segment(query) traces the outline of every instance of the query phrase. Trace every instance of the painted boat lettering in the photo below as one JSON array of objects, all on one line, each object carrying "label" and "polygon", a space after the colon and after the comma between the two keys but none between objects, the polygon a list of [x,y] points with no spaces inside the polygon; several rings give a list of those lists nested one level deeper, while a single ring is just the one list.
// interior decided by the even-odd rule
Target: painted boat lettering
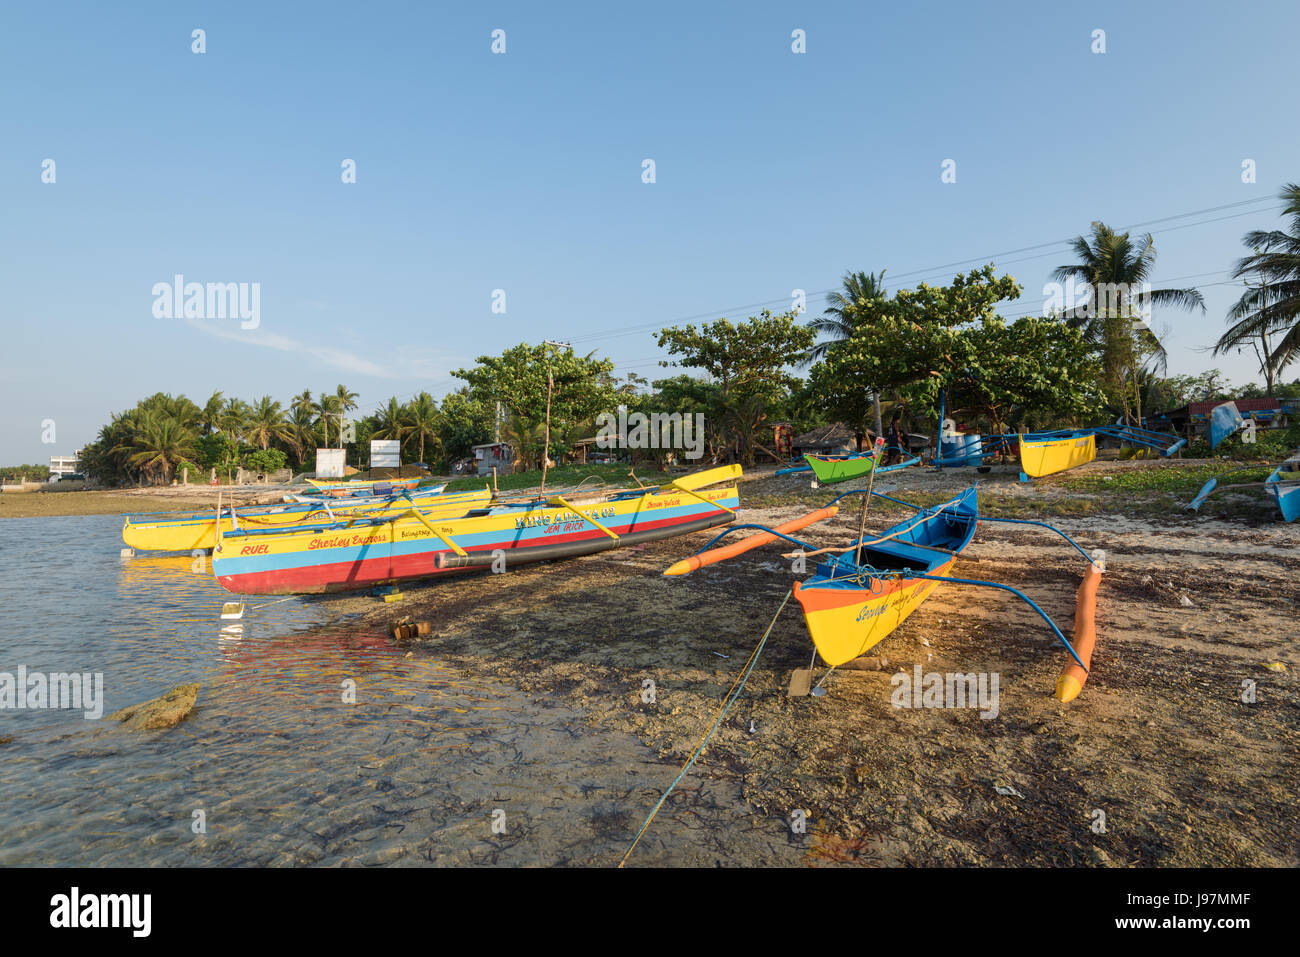
[{"label": "painted boat lettering", "polygon": [[364,534],[344,535],[331,538],[314,538],[307,545],[308,550],[378,544],[387,544],[386,536],[372,534],[368,535]]},{"label": "painted boat lettering", "polygon": [[[538,516],[522,516],[516,520],[516,529],[551,526],[563,523],[570,523],[576,526],[588,524],[581,516],[586,516],[597,519],[613,517],[616,512],[615,506],[605,506],[600,508],[595,508],[579,513],[569,511],[558,513],[548,513]],[[552,531],[548,528],[547,534]]]}]

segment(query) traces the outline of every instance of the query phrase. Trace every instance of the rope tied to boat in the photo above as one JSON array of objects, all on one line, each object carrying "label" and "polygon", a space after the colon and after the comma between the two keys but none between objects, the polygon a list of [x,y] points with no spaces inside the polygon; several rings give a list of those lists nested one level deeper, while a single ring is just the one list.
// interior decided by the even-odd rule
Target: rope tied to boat
[{"label": "rope tied to boat", "polygon": [[619,862],[618,868],[622,869],[641,838],[645,834],[655,817],[677,785],[681,782],[702,752],[741,693],[771,632],[793,593],[791,588],[786,594],[764,633],[725,697],[724,702],[713,722],[692,753],[675,779],[663,793]]}]

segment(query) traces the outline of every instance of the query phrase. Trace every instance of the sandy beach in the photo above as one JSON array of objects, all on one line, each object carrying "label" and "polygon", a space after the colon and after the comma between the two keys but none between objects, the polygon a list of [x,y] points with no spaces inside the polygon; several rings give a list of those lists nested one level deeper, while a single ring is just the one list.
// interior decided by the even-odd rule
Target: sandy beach
[{"label": "sandy beach", "polygon": [[[807,812],[810,864],[1295,866],[1300,778],[1294,615],[1300,592],[1300,529],[1269,519],[1264,501],[1254,519],[1184,516],[1170,505],[1144,518],[1142,500],[1078,499],[1053,483],[1023,485],[996,469],[980,491],[988,514],[1065,513],[1058,523],[1086,548],[1105,548],[1110,559],[1098,599],[1098,646],[1082,697],[1066,706],[1051,695],[1067,653],[1029,608],[1003,592],[943,585],[902,627],[873,650],[888,661],[882,671],[834,671],[821,698],[787,696],[791,671],[809,664],[811,643],[793,602],[781,613],[741,698],[662,815],[689,815],[700,779],[738,786],[737,827],[768,828]],[[696,536],[493,575],[402,586],[404,600],[386,605],[365,594],[312,599],[384,627],[404,619],[432,622],[432,636],[410,642],[410,654],[435,657],[576,707],[590,727],[631,732],[665,760],[664,787],[710,725],[726,693],[787,593],[793,576],[773,546],[682,578],[664,578],[662,570],[706,541]],[[1069,633],[1084,560],[1057,537],[1016,526],[984,524],[954,573],[1008,583],[1032,596]],[[989,672],[1001,678],[998,714],[987,720],[974,710],[891,707],[891,675],[919,665],[927,672]],[[773,478],[768,474],[744,483],[742,520],[772,524],[802,513],[832,496],[800,476]],[[957,490],[975,474],[964,472],[902,472],[879,486],[917,502]],[[805,536],[824,545],[846,541],[857,527],[852,507]],[[1083,471],[1094,476],[1165,467],[1165,463],[1098,463]],[[906,512],[877,502],[868,517],[868,529],[884,529]],[[654,681],[655,702],[642,701],[646,680]],[[627,816],[629,838],[641,823]]]}]

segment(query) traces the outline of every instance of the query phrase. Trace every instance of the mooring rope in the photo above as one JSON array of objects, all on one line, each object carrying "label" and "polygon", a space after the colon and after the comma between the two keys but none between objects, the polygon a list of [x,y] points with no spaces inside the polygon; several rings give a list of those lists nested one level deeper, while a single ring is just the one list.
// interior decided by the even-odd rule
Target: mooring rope
[{"label": "mooring rope", "polygon": [[618,868],[622,868],[659,811],[677,785],[682,781],[743,690],[749,676],[775,624],[792,594],[792,590],[787,592],[781,604],[760,640],[726,696],[724,702],[713,723],[698,744],[675,779],[663,793],[636,835],[634,839],[618,864]]}]

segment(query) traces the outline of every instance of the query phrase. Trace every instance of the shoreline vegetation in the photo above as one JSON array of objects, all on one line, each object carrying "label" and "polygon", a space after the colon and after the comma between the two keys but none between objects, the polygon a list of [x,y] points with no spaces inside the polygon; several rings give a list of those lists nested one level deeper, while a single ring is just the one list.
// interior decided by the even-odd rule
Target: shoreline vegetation
[{"label": "shoreline vegetation", "polygon": [[[989,515],[1002,517],[1099,515],[1107,512],[1142,517],[1193,521],[1199,517],[1232,518],[1249,523],[1277,521],[1276,506],[1256,489],[1217,494],[1195,515],[1182,510],[1207,479],[1241,466],[1240,460],[1206,459],[1138,459],[1125,461],[1100,457],[1094,463],[1026,484],[1014,481],[1020,472],[1015,464],[994,466],[988,475],[977,475],[972,469],[952,468],[936,471],[927,466],[908,469],[905,484],[957,489],[966,481],[981,480],[982,507]],[[38,490],[0,494],[0,519],[154,512],[215,510],[218,494],[224,504],[251,505],[280,503],[288,487],[277,485],[147,486],[141,488]],[[547,473],[547,491],[628,487],[658,484],[673,476],[650,466],[590,465],[551,467]],[[812,491],[807,483],[775,486],[749,484],[771,476],[776,466],[747,469],[743,477],[742,508],[805,505],[816,508],[835,494],[830,487]],[[540,469],[497,477],[497,487],[504,498],[522,498],[540,493]],[[430,481],[445,482],[450,493],[492,486],[492,476],[430,476]],[[1261,482],[1268,474],[1268,465],[1232,473],[1231,483]],[[931,506],[943,500],[944,492],[921,491],[916,503]],[[884,512],[897,507],[880,501],[871,507]],[[892,475],[882,489],[898,478]]]},{"label": "shoreline vegetation", "polygon": [[[267,394],[250,402],[216,391],[201,405],[183,395],[156,393],[114,416],[79,452],[77,469],[104,485],[167,484],[186,469],[191,476],[315,470],[318,449],[344,450],[348,466],[368,468],[372,440],[398,443],[400,464],[421,464],[441,474],[456,472],[483,445],[510,446],[512,463],[523,469],[585,462],[590,452],[606,448],[603,421],[652,421],[634,440],[620,434],[618,445],[659,470],[678,459],[665,420],[676,417],[678,446],[687,445],[694,461],[738,461],[748,468],[780,460],[795,435],[838,425],[859,450],[890,429],[934,436],[941,419],[951,419],[958,433],[1009,434],[1118,422],[1136,425],[1194,402],[1260,398],[1300,400],[1300,378],[1287,384],[1281,375],[1300,355],[1300,186],[1291,182],[1279,190],[1285,229],[1247,233],[1241,241],[1251,253],[1235,262],[1232,278],[1246,280],[1246,290],[1225,318],[1227,329],[1212,346],[1214,356],[1251,347],[1264,384],[1232,387],[1216,368],[1196,375],[1167,375],[1165,347],[1150,327],[1151,308],[1205,313],[1205,299],[1196,288],[1151,288],[1157,254],[1151,234],[1129,235],[1097,222],[1069,243],[1072,261],[1053,269],[1055,292],[1037,310],[1005,317],[1000,311],[1024,299],[1024,286],[993,263],[956,275],[946,284],[887,290],[884,272],[848,271],[818,318],[796,301],[788,311],[646,330],[676,374],[652,380],[628,370],[620,377],[614,361],[558,342],[520,343],[450,373],[465,384],[438,399],[425,390],[402,402],[396,395],[370,413],[357,416],[359,394],[340,383],[333,391],[304,391],[283,402]],[[1258,437],[1260,457],[1289,454],[1283,437],[1266,428]],[[1189,455],[1209,455],[1206,442],[1188,444]],[[17,466],[9,471],[39,474],[40,466]],[[682,425],[700,423],[687,440]]]}]

